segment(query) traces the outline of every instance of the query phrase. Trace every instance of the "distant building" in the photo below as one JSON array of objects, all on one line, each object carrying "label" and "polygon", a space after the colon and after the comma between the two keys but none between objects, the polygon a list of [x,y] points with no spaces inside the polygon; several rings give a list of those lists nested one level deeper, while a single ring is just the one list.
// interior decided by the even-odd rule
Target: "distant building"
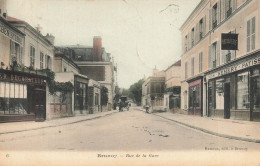
[{"label": "distant building", "polygon": [[155,68],[153,71],[153,76],[147,78],[142,85],[142,106],[144,106],[144,107],[148,105],[152,111],[155,111],[164,110],[164,99],[165,81],[165,73],[162,71],[160,71]]},{"label": "distant building", "polygon": [[[88,84],[89,80],[88,77],[80,74],[80,68],[65,54],[57,50],[55,52],[55,64],[54,69],[56,77],[56,81],[61,82],[68,82],[68,81],[72,83],[74,87],[74,91],[70,94],[65,94],[65,98],[64,98],[63,94],[57,93],[57,95],[53,96],[52,95],[51,110],[51,116],[55,118],[60,117],[68,116],[72,116],[84,114],[88,114],[89,113],[87,109],[88,107],[88,100],[87,96],[88,90]],[[65,52],[68,53],[70,52]]]},{"label": "distant building", "polygon": [[80,70],[81,74],[85,75],[89,78],[99,82],[101,83],[101,86],[105,86],[108,90],[108,103],[112,104],[113,103],[113,99],[115,95],[115,76],[114,72],[115,68],[114,64],[111,60],[110,54],[106,52],[104,48],[102,46],[102,41],[101,37],[94,37],[93,40],[93,47],[79,45],[63,46],[58,46],[57,49],[61,51],[71,49],[72,51],[70,55],[70,56],[75,63],[80,67]]}]

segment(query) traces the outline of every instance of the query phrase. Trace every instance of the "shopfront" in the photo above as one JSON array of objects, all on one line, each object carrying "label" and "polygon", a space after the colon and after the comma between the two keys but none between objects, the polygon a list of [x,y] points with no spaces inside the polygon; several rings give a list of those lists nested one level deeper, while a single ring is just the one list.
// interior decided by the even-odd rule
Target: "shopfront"
[{"label": "shopfront", "polygon": [[34,74],[25,73],[7,70],[0,69],[0,122],[26,121],[29,120],[37,120],[41,121],[46,119],[46,81],[46,77],[41,76]]},{"label": "shopfront", "polygon": [[83,114],[88,114],[87,110],[88,108],[88,96],[87,98],[88,90],[88,85],[89,79],[85,76],[83,76],[78,74],[76,75],[75,76],[75,94],[74,92],[75,98],[75,103],[74,107],[75,113],[76,115]]},{"label": "shopfront", "polygon": [[231,63],[206,73],[206,77],[208,85],[208,116],[213,117],[218,117],[228,119],[250,120],[259,121],[260,119],[260,54],[256,52],[256,54],[239,59]]},{"label": "shopfront", "polygon": [[193,79],[188,81],[189,85],[189,105],[188,114],[191,115],[195,115],[202,116],[202,84],[202,77],[197,77],[199,78]]}]

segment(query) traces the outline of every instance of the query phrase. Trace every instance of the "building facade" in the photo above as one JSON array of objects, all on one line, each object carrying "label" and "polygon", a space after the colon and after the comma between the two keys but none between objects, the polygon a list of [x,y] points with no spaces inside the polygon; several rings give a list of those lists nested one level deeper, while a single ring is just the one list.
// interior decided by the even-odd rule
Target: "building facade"
[{"label": "building facade", "polygon": [[149,106],[152,111],[161,111],[165,110],[164,105],[164,100],[165,82],[165,75],[164,71],[160,71],[156,69],[154,69],[153,72],[153,76],[149,77],[146,79],[145,79],[143,84],[142,85],[142,107]]},{"label": "building facade", "polygon": [[172,111],[181,109],[180,108],[180,98],[181,80],[181,59],[173,64],[165,70],[165,89],[166,93],[164,95],[164,105],[168,112],[170,110]]},{"label": "building facade", "polygon": [[[182,68],[185,72],[182,78],[182,109],[186,109],[191,114],[204,115],[206,116],[247,120],[259,120],[259,67],[259,26],[259,11],[260,3],[256,0],[209,0],[211,1],[202,0],[186,21],[181,28],[183,43]],[[223,45],[228,41],[223,39],[223,34],[238,34],[237,39],[232,39],[231,45],[237,42],[237,49],[225,49]]]}]

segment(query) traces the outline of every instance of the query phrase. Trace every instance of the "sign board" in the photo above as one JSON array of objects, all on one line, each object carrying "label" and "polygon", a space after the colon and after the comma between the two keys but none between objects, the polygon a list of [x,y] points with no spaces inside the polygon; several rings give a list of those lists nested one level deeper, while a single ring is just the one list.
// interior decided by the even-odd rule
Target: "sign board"
[{"label": "sign board", "polygon": [[221,50],[238,50],[238,34],[224,33],[222,33],[221,36]]}]

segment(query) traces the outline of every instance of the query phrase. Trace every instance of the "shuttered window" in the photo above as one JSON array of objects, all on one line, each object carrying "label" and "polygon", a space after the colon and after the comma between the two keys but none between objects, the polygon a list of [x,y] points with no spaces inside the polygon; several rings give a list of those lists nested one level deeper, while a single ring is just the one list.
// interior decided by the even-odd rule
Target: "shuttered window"
[{"label": "shuttered window", "polygon": [[199,54],[199,73],[201,73],[203,69],[203,53],[201,51]]},{"label": "shuttered window", "polygon": [[247,52],[249,52],[255,49],[256,39],[256,20],[254,16],[253,18],[247,21],[247,33],[246,31],[247,35]]},{"label": "shuttered window", "polygon": [[194,76],[194,56],[191,60],[191,76]]}]

